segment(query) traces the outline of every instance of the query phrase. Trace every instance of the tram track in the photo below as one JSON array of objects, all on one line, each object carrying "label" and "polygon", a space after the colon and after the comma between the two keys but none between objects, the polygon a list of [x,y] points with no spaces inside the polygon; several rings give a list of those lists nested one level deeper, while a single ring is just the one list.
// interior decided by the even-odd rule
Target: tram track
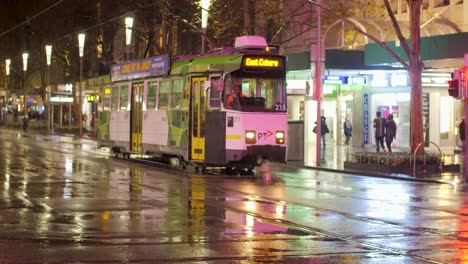
[{"label": "tram track", "polygon": [[[192,197],[190,199],[204,203],[207,205],[245,215],[249,215],[265,222],[304,232],[312,235],[316,235],[333,240],[351,243],[358,247],[367,248],[371,250],[380,252],[408,257],[423,261],[427,263],[442,263],[414,253],[410,251],[392,248],[375,243],[361,241],[359,238],[342,235],[338,233],[307,225],[293,219],[272,217],[259,211],[255,211],[243,210],[225,203],[221,203],[216,199],[211,197],[204,199],[197,199]],[[281,203],[299,205],[313,210],[326,212],[332,214],[338,214],[346,218],[364,222],[381,224],[415,232],[422,234],[429,234],[454,239],[458,239],[457,237],[449,236],[430,230],[415,229],[411,227],[404,226],[374,218],[362,217],[348,213],[317,206],[291,199],[278,200],[266,195],[255,194],[231,188],[223,187],[218,185],[215,188],[224,192],[236,193],[242,197],[252,196],[255,202],[266,201],[272,203]],[[126,160],[118,159],[119,162],[124,161],[133,162],[147,166],[156,167],[163,169],[169,172],[190,177],[194,175],[194,172],[172,167],[171,165],[165,163],[140,159],[134,159]],[[232,176],[214,171],[209,171],[205,174],[197,174],[198,176],[216,180],[230,179],[243,180],[237,176]],[[290,188],[312,189],[329,195],[340,196],[344,198],[363,199],[359,197],[350,196],[328,191],[320,190],[320,185],[314,188],[292,185],[285,185],[285,187]],[[144,185],[145,188],[156,189],[152,186]],[[66,148],[61,151],[72,151]],[[52,147],[49,151],[55,151]]]},{"label": "tram track", "polygon": [[[359,237],[352,237],[343,235],[300,223],[296,221],[288,219],[273,217],[256,212],[241,209],[221,203],[213,198],[203,199],[197,199],[191,198],[192,200],[204,203],[209,206],[238,213],[244,215],[248,215],[274,225],[278,225],[286,228],[304,232],[308,234],[323,237],[327,239],[345,242],[354,244],[358,247],[367,248],[374,251],[379,251],[374,253],[381,253],[398,255],[412,258],[429,263],[443,263],[411,252],[411,251],[392,248],[375,243],[365,242],[361,241]],[[315,206],[297,201],[272,199],[271,197],[254,194],[230,188],[217,186],[216,189],[221,190],[226,192],[237,193],[245,197],[253,197],[254,202],[263,202],[283,204],[291,204],[303,206],[315,211],[322,211],[331,214],[337,214],[349,219],[370,223],[386,225],[406,231],[415,232],[421,234],[427,234],[439,236],[452,239],[458,239],[458,238],[429,230],[423,230],[401,225],[378,219],[357,216],[352,214]],[[180,169],[175,169],[166,164],[162,163],[139,160],[138,163],[153,166],[156,164],[162,168],[164,168],[171,172],[175,172],[189,177],[194,174]],[[201,177],[208,177],[211,179],[220,179],[219,177],[232,179],[232,176],[213,172],[210,174],[200,174]],[[294,188],[300,188],[297,186],[292,186],[288,185],[285,187]],[[144,186],[147,188],[153,188],[149,186]],[[337,195],[329,192],[330,195]]]}]

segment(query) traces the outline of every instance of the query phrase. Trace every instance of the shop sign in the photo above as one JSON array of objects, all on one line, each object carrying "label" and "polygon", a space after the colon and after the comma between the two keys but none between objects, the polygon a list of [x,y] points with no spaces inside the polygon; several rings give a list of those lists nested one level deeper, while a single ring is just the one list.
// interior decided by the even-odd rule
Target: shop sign
[{"label": "shop sign", "polygon": [[369,142],[369,116],[368,105],[369,107],[368,99],[369,95],[368,94],[364,94],[364,110],[363,121],[364,127],[363,131],[364,135],[364,144],[368,144]]},{"label": "shop sign", "polygon": [[346,76],[327,75],[326,75],[323,80],[323,83],[326,84],[346,84]]},{"label": "shop sign", "polygon": [[430,100],[429,93],[423,93],[422,96],[422,108],[423,126],[423,130],[424,138],[423,136],[425,143],[425,147],[429,147],[429,130],[430,132],[429,126],[430,106],[429,102]]},{"label": "shop sign", "polygon": [[408,86],[408,77],[406,73],[395,73],[391,74],[391,86],[393,87],[404,86]]},{"label": "shop sign", "polygon": [[58,84],[57,87],[57,92],[72,92],[73,88],[73,84],[69,83],[70,84]]},{"label": "shop sign", "polygon": [[388,78],[386,74],[384,73],[375,73],[372,75],[371,86],[374,87],[387,87],[388,85]]},{"label": "shop sign", "polygon": [[422,84],[423,86],[442,87],[448,87],[448,81],[451,80],[450,74],[446,74],[445,76],[431,76],[425,75],[423,74],[421,78]]},{"label": "shop sign", "polygon": [[347,84],[352,85],[366,85],[367,83],[367,77],[365,76],[350,76],[349,75]]},{"label": "shop sign", "polygon": [[73,101],[73,97],[68,97],[56,96],[52,96],[50,100],[51,102],[60,103],[72,103]]},{"label": "shop sign", "polygon": [[378,73],[374,73],[372,76],[371,86],[374,87],[396,87],[407,86],[409,85],[407,73],[389,73],[382,72]]},{"label": "shop sign", "polygon": [[97,94],[91,94],[87,96],[87,101],[91,103],[99,102],[99,95]]}]

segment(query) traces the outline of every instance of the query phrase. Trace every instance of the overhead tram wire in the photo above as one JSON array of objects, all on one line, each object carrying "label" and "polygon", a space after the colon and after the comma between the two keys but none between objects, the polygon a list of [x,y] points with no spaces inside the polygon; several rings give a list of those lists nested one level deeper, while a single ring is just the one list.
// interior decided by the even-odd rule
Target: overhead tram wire
[{"label": "overhead tram wire", "polygon": [[48,7],[42,11],[35,15],[16,25],[9,29],[1,33],[0,34],[0,38],[12,31],[28,23],[34,19],[48,11],[62,2],[66,0],[60,0]]}]

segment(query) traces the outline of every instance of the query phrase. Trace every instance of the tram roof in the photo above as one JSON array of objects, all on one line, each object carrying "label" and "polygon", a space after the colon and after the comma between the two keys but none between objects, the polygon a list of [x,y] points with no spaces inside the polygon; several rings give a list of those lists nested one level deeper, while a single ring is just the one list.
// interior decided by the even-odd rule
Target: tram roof
[{"label": "tram roof", "polygon": [[170,74],[173,75],[189,73],[206,72],[232,72],[241,68],[242,59],[244,54],[233,54],[231,55],[207,56],[202,56],[189,59],[178,60],[171,63],[171,70]]}]

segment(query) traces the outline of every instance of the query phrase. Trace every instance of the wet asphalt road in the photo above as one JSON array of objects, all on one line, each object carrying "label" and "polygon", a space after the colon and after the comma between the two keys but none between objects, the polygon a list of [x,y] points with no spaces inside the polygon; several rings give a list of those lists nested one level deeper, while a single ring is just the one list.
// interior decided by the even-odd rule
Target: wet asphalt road
[{"label": "wet asphalt road", "polygon": [[97,149],[93,140],[54,135],[49,136],[12,130],[0,129],[0,263],[380,263],[468,263],[468,189],[463,183],[458,185],[415,182],[358,176],[296,168],[275,164],[268,164],[256,169],[255,176],[229,176],[218,174],[203,175],[192,172],[181,172],[114,158],[104,149]]}]

